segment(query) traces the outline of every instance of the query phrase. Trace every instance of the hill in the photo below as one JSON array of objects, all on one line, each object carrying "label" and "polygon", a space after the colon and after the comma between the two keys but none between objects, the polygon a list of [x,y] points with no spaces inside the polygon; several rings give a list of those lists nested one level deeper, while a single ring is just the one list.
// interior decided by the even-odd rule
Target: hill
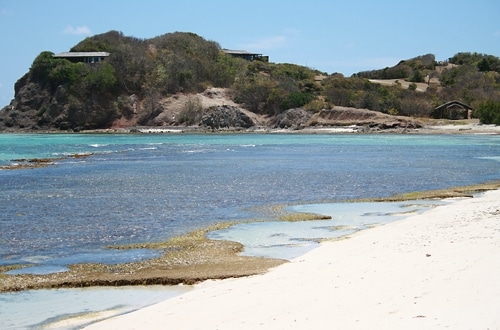
[{"label": "hill", "polygon": [[[121,32],[112,31],[84,39],[70,50],[73,57],[55,56],[51,51],[43,51],[34,60],[30,70],[15,83],[15,97],[9,105],[0,111],[0,131],[39,130],[58,130],[73,131],[133,127],[201,126],[210,129],[247,129],[251,127],[289,127],[300,128],[310,125],[340,125],[353,124],[383,127],[388,126],[380,122],[382,117],[394,123],[402,122],[401,127],[414,126],[414,117],[425,118],[436,116],[433,110],[439,105],[452,100],[457,100],[474,108],[486,101],[500,103],[500,61],[496,56],[473,53],[460,53],[442,63],[436,61],[432,53],[401,61],[394,67],[358,73],[351,77],[321,72],[301,65],[266,62],[264,57],[251,61],[232,56],[223,50],[218,43],[206,40],[192,33],[175,32],[149,39],[141,39],[125,36]],[[382,114],[374,122],[366,122],[366,116],[356,119],[360,111],[349,111],[349,121],[310,119],[337,109],[361,109]],[[78,53],[95,55],[93,57],[75,57]],[[387,119],[396,114],[398,118]],[[338,118],[329,114],[328,118]]]}]

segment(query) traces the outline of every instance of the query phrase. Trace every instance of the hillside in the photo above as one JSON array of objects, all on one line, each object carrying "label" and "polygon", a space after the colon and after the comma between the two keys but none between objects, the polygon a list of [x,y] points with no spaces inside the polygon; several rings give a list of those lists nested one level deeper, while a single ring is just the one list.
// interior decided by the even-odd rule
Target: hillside
[{"label": "hillside", "polygon": [[[406,127],[418,126],[413,118],[430,118],[437,115],[432,111],[439,105],[452,100],[457,100],[474,108],[481,105],[483,101],[500,102],[500,59],[494,56],[474,53],[460,53],[442,63],[436,61],[433,54],[429,54],[402,61],[393,67],[358,73],[350,77],[322,72],[300,65],[259,61],[249,61],[229,55],[215,42],[206,40],[192,33],[175,32],[149,39],[129,38],[116,30],[82,40],[72,48],[70,54],[92,54],[102,56],[85,62],[43,51],[34,60],[30,70],[15,83],[15,97],[8,106],[0,110],[0,131],[64,130],[73,131],[138,127],[200,127],[207,129],[291,128],[298,129],[313,125],[354,125],[377,128]],[[332,115],[332,111],[341,111],[346,120],[339,120],[339,115]],[[375,112],[378,116],[361,114],[367,111]]]}]

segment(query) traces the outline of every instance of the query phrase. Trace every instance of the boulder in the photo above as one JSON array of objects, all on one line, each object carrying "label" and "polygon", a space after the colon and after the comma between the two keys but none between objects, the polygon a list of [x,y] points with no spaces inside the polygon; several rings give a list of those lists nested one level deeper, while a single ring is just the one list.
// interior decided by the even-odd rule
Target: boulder
[{"label": "boulder", "polygon": [[299,128],[305,126],[310,119],[312,115],[311,113],[301,108],[296,108],[294,109],[290,109],[276,116],[274,123],[274,127],[279,128]]},{"label": "boulder", "polygon": [[213,106],[207,109],[201,119],[200,126],[208,127],[212,129],[229,128],[249,128],[256,125],[255,124],[252,119],[236,107],[227,105],[220,106]]}]

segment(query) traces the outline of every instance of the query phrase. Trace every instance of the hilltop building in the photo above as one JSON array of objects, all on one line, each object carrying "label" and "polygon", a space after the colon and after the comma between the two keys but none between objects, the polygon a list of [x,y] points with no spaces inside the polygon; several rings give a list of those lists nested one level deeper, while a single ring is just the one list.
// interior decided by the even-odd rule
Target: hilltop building
[{"label": "hilltop building", "polygon": [[249,52],[244,50],[235,50],[223,49],[224,53],[225,53],[234,57],[236,57],[244,59],[248,61],[252,61],[257,60],[265,62],[269,62],[269,56],[263,56],[262,54],[254,53]]},{"label": "hilltop building", "polygon": [[101,62],[111,54],[107,52],[63,52],[52,56],[55,58],[63,58],[75,63],[81,62],[88,63],[92,64]]}]

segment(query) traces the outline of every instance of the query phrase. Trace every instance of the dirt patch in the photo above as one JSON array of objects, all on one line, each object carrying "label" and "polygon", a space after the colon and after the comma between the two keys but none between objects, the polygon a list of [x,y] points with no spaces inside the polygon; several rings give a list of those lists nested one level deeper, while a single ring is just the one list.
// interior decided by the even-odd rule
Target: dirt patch
[{"label": "dirt patch", "polygon": [[225,88],[217,88],[213,87],[207,89],[201,93],[191,94],[184,94],[180,93],[163,99],[159,102],[161,107],[163,110],[154,120],[158,126],[162,126],[175,124],[181,112],[184,108],[191,100],[195,99],[199,100],[203,109],[207,109],[211,107],[220,106],[229,106],[237,108],[244,113],[255,122],[257,126],[267,126],[270,120],[268,117],[257,114],[247,110],[240,105],[234,102],[230,90]]},{"label": "dirt patch", "polygon": [[[386,86],[400,85],[403,89],[408,89],[411,84],[415,84],[416,86],[416,91],[421,92],[425,92],[429,86],[429,84],[425,83],[414,83],[406,81],[402,79],[388,79],[384,80],[380,79],[369,79],[370,82]],[[435,85],[439,85],[439,80],[436,78],[432,78],[430,82],[430,84]]]}]

